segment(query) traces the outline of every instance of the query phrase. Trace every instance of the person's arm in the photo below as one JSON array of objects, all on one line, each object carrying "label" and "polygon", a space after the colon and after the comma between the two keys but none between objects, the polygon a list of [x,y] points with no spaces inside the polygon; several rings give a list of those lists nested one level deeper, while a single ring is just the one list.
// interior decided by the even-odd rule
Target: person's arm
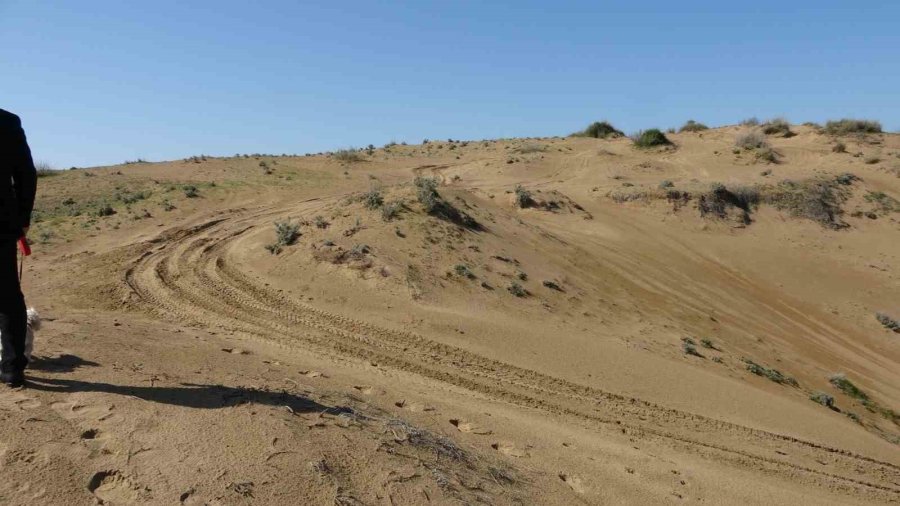
[{"label": "person's arm", "polygon": [[36,194],[37,174],[25,134],[18,119],[12,130],[11,157],[9,161],[12,168],[12,176],[19,208],[18,212],[23,233],[29,228]]}]

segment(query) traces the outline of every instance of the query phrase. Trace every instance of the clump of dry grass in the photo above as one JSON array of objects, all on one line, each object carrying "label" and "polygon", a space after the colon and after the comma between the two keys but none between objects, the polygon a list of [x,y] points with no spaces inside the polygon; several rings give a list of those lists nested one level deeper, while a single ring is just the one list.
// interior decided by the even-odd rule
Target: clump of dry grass
[{"label": "clump of dry grass", "polygon": [[763,132],[758,129],[749,129],[738,133],[735,139],[735,146],[742,149],[753,149],[768,148],[769,144]]},{"label": "clump of dry grass", "polygon": [[882,126],[879,121],[869,120],[863,120],[849,119],[848,118],[837,120],[829,120],[826,124],[824,128],[825,133],[832,135],[844,135],[857,134],[878,133],[882,133]]}]

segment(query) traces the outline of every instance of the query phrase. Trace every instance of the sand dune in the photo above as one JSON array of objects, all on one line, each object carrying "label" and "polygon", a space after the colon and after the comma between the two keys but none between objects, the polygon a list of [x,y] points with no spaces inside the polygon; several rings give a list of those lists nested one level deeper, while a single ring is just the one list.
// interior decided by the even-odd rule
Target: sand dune
[{"label": "sand dune", "polygon": [[[557,138],[433,142],[336,155],[208,157],[72,171],[41,179],[36,253],[26,264],[25,294],[50,318],[37,340],[31,387],[0,393],[4,482],[0,497],[12,505],[97,500],[105,504],[418,504],[423,503],[648,504],[702,501],[713,504],[874,504],[900,501],[900,336],[877,319],[876,312],[900,319],[900,214],[900,135],[884,134],[836,139],[808,126],[795,126],[795,137],[770,137],[775,164],[733,145],[741,126],[669,135],[674,146],[637,150],[628,139]],[[287,224],[284,239],[279,245],[274,222]],[[831,149],[840,139],[847,152]]]}]

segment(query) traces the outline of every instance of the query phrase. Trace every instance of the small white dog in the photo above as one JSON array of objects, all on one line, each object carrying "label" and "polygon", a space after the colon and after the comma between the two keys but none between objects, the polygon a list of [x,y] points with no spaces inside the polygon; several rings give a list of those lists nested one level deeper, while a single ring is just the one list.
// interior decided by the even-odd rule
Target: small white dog
[{"label": "small white dog", "polygon": [[[27,320],[25,344],[25,351],[24,353],[28,360],[31,361],[34,344],[34,333],[40,329],[41,325],[41,319],[39,313],[33,308],[28,308],[26,312]],[[8,322],[4,316],[0,314],[0,335],[6,328]]]},{"label": "small white dog", "polygon": [[31,361],[34,344],[34,332],[39,330],[41,326],[41,319],[39,313],[33,308],[27,308],[27,325],[25,345],[25,356]]}]

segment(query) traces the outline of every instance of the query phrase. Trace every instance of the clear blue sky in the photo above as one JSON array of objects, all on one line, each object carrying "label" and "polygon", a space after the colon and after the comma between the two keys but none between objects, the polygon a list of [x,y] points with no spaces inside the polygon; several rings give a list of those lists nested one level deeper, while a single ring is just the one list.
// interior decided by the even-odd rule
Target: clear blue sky
[{"label": "clear blue sky", "polygon": [[728,1],[554,2],[389,2],[190,1],[0,0],[0,106],[22,116],[36,157],[61,168],[117,163],[129,159],[165,160],[197,154],[229,155],[239,152],[299,153],[398,141],[419,142],[424,138],[487,138],[567,134],[597,119],[609,119],[622,130],[677,126],[691,117],[711,125],[732,124],[746,117],[783,115],[796,123],[846,116],[880,119],[888,130],[900,130],[900,1]]}]

